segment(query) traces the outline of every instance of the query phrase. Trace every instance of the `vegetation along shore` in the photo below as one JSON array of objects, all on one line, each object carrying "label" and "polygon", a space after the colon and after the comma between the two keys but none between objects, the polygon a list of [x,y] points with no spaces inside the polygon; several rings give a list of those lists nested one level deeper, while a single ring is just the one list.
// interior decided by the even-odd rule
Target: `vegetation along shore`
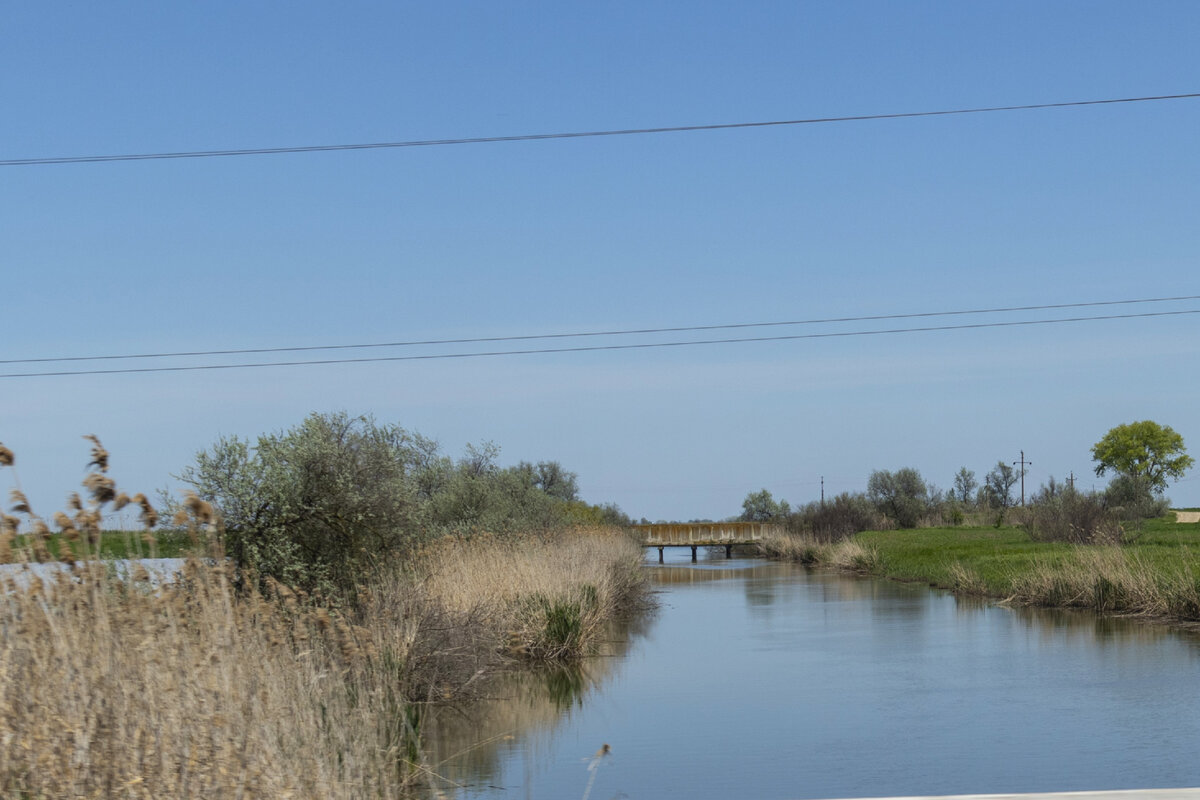
[{"label": "vegetation along shore", "polygon": [[[0,796],[138,797],[241,796],[359,798],[410,798],[436,769],[422,750],[422,722],[430,705],[467,699],[492,671],[514,664],[571,661],[592,650],[610,622],[647,604],[640,548],[619,525],[619,510],[579,502],[572,475],[554,462],[500,468],[494,446],[473,447],[458,461],[442,455],[431,440],[365,418],[316,414],[295,429],[250,443],[223,439],[183,474],[194,490],[173,504],[125,494],[109,473],[109,455],[95,438],[83,493],[47,520],[30,507],[16,480],[16,455],[0,444],[0,461],[15,485],[0,537],[4,560],[58,560],[67,566],[53,579],[3,580],[0,610]],[[178,581],[157,586],[136,565],[124,580],[92,556],[103,542],[104,516],[127,506],[140,510],[146,533],[123,537],[128,553],[158,551],[157,537],[188,542],[187,563]],[[168,533],[153,533],[162,517]]]},{"label": "vegetation along shore", "polygon": [[1178,434],[1168,427],[1147,421],[1114,427],[1092,450],[1097,475],[1115,474],[1105,490],[1086,492],[1051,479],[1019,506],[1013,494],[1020,474],[1002,460],[986,477],[982,488],[965,466],[955,477],[953,489],[944,492],[928,485],[914,468],[872,473],[866,494],[845,494],[793,510],[764,491],[747,496],[742,519],[772,520],[786,525],[788,532],[763,542],[759,549],[765,556],[907,581],[916,581],[966,594],[989,596],[1016,604],[1080,608],[1101,612],[1189,622],[1200,621],[1200,525],[1189,510],[1170,512],[1164,494],[1168,479],[1181,477],[1193,464]]}]

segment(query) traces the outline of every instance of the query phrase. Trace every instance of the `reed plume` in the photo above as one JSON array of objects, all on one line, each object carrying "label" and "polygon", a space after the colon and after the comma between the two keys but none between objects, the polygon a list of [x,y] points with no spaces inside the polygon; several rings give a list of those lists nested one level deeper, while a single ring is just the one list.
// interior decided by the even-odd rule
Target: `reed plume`
[{"label": "reed plume", "polygon": [[101,472],[107,472],[108,466],[109,453],[102,445],[97,436],[90,434],[83,437],[93,443],[92,452],[92,461],[87,465],[89,468],[94,466]]},{"label": "reed plume", "polygon": [[11,510],[16,513],[22,513],[28,516],[34,516],[27,498],[21,490],[15,488],[10,491],[10,498],[13,505]]},{"label": "reed plume", "polygon": [[15,458],[12,450],[0,443],[0,466],[13,466],[15,462]]},{"label": "reed plume", "polygon": [[99,506],[108,503],[116,498],[116,488],[114,480],[101,473],[97,472],[88,474],[83,481],[84,487],[89,491],[93,503]]}]

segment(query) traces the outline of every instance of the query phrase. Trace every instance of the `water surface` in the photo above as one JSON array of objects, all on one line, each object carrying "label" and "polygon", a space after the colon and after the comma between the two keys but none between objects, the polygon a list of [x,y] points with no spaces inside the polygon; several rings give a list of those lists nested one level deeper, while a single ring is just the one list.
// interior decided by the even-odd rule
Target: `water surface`
[{"label": "water surface", "polygon": [[[442,713],[431,729],[430,763],[463,798],[581,798],[590,785],[590,798],[806,798],[1200,786],[1196,753],[1200,740],[1200,638],[1180,631],[1083,613],[1013,610],[932,591],[923,586],[854,578],[752,559],[725,561],[723,555],[692,565],[687,550],[669,551],[667,565],[646,565],[661,592],[659,610],[610,642],[608,652],[579,669],[515,674],[491,687],[498,700]],[[590,756],[605,742],[613,754],[594,763]]]}]

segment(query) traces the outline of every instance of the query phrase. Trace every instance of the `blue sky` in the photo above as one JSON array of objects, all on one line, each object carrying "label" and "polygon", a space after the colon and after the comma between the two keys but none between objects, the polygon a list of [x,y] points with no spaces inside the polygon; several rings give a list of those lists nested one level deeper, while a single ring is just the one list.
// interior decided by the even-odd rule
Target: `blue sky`
[{"label": "blue sky", "polygon": [[[492,336],[750,322],[1199,295],[1200,99],[1080,108],[647,136],[210,159],[0,167],[0,242],[5,318],[2,359]],[[393,141],[823,117],[1200,92],[1196,3],[1014,2],[604,3],[90,4],[14,4],[0,33],[0,159]],[[822,474],[828,491],[862,490],[872,469],[913,466],[943,488],[963,464],[979,474],[1026,451],[1032,484],[1073,471],[1091,485],[1090,447],[1113,425],[1148,418],[1172,425],[1199,452],[1196,316],[651,350],[208,372],[0,379],[0,440],[17,452],[20,480],[44,514],[58,507],[84,471],[87,432],[98,434],[113,453],[113,476],[131,489],[159,488],[219,435],[251,436],[296,425],[310,411],[366,412],[434,437],[455,455],[469,442],[496,441],[504,461],[556,459],[579,473],[584,497],[653,519],[730,516],[759,487],[796,503],[816,498]],[[1169,491],[1177,505],[1200,505],[1200,482],[1192,474]],[[1197,301],[1130,310],[1187,310]]]}]

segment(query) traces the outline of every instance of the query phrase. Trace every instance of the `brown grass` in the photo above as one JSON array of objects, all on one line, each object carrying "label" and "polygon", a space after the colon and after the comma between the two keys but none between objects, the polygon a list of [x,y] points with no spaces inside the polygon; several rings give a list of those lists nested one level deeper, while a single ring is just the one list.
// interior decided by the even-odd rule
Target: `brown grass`
[{"label": "brown grass", "polygon": [[[0,773],[0,795],[130,797],[289,796],[331,798],[403,796],[431,773],[421,755],[411,702],[463,697],[477,678],[510,657],[556,658],[588,651],[609,620],[640,594],[640,550],[622,534],[592,531],[533,541],[445,541],[411,564],[367,586],[361,612],[341,614],[277,584],[268,595],[234,590],[228,565],[191,560],[178,584],[155,591],[140,570],[127,584],[110,577],[99,564],[79,564],[49,584],[35,578],[23,591],[8,581],[0,607]],[[570,642],[570,654],[547,636],[547,610],[565,603],[580,608],[579,636]]]},{"label": "brown grass", "polygon": [[1028,605],[1078,607],[1109,613],[1190,620],[1200,619],[1200,583],[1187,559],[1180,559],[1173,569],[1152,563],[1124,547],[1079,547],[1064,561],[1057,563],[1039,562],[1013,579],[1013,592],[1009,602]]},{"label": "brown grass", "polygon": [[[100,529],[102,506],[136,503],[151,526],[157,515],[143,495],[125,496],[105,474],[109,455],[93,436],[92,471],[85,480],[89,500],[69,502],[74,514],[56,513],[58,556],[69,565],[53,580],[0,578],[0,797],[242,797],[405,798],[435,775],[420,750],[420,703],[464,697],[480,677],[509,659],[569,661],[594,649],[608,621],[634,607],[644,595],[640,548],[619,530],[587,529],[546,536],[441,540],[410,560],[365,579],[355,609],[332,608],[272,581],[260,592],[254,580],[234,581],[233,567],[214,550],[188,560],[181,576],[171,585],[157,588],[138,564],[123,582],[97,561],[74,562],[73,548],[86,552]],[[25,557],[49,561],[50,529],[16,487],[11,502],[31,525]],[[221,523],[211,505],[189,493],[180,520],[201,544]],[[18,520],[1,516],[0,559],[11,558]]]},{"label": "brown grass", "polygon": [[216,796],[397,797],[417,771],[407,756],[405,732],[383,714],[403,711],[373,660],[358,653],[374,643],[344,621],[324,625],[317,613],[255,594],[235,594],[224,568],[192,561],[181,584],[156,592],[136,580],[127,585],[109,578],[100,565],[81,566],[47,585],[35,578],[26,591],[8,583],[0,613],[0,795],[42,797],[211,797]]},{"label": "brown grass", "polygon": [[802,534],[775,534],[767,537],[757,545],[761,553],[766,557],[814,566],[825,566],[858,573],[868,573],[875,570],[879,562],[878,553],[872,548],[864,545],[854,539],[844,539],[830,544]]}]

